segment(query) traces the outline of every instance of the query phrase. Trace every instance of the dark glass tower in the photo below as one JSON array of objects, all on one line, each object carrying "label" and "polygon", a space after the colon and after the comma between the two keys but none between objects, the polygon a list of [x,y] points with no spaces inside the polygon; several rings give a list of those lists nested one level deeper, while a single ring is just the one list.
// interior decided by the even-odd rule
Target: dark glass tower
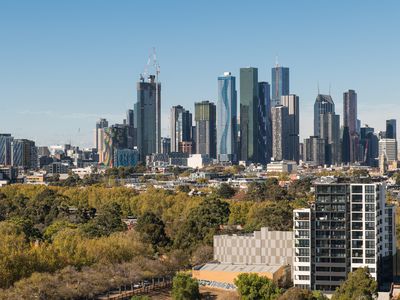
[{"label": "dark glass tower", "polygon": [[253,162],[257,162],[258,160],[257,138],[258,132],[258,111],[257,113],[259,99],[258,94],[258,68],[249,67],[240,69],[240,126],[241,150],[240,152],[241,160]]},{"label": "dark glass tower", "polygon": [[260,163],[266,164],[270,162],[272,155],[272,126],[271,107],[270,88],[270,84],[267,82],[259,82],[258,85],[259,92],[258,111],[258,117],[260,121],[258,124],[258,149],[260,149],[260,155],[259,159]]},{"label": "dark glass tower", "polygon": [[397,127],[396,123],[396,119],[389,119],[391,120],[386,120],[386,138],[391,139],[397,139],[396,128]]},{"label": "dark glass tower", "polygon": [[288,95],[289,95],[289,68],[283,67],[276,65],[272,70],[271,78],[272,80],[272,87],[271,106],[273,107],[281,104],[281,96]]}]

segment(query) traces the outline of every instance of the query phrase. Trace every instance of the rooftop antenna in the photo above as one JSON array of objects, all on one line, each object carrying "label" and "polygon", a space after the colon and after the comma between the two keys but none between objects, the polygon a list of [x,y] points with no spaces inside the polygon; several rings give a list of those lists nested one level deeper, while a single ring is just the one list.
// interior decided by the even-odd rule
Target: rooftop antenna
[{"label": "rooftop antenna", "polygon": [[276,55],[275,60],[275,66],[278,67],[279,67],[278,56],[279,55]]},{"label": "rooftop antenna", "polygon": [[318,82],[317,80],[317,86],[318,96],[320,93],[319,80]]}]

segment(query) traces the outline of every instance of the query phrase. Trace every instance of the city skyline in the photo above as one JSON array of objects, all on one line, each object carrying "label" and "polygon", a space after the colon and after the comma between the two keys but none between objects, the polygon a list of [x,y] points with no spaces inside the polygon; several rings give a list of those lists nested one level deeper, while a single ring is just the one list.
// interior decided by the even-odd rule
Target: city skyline
[{"label": "city skyline", "polygon": [[[228,71],[240,81],[239,69],[250,65],[259,69],[259,81],[271,82],[270,74],[277,55],[279,65],[290,68],[290,90],[300,97],[301,124],[300,141],[312,134],[312,107],[319,87],[323,95],[330,92],[336,105],[336,113],[343,117],[342,93],[350,89],[356,90],[358,95],[358,115],[362,122],[377,130],[385,130],[385,119],[396,119],[396,98],[391,96],[399,80],[397,56],[399,45],[395,28],[399,27],[396,13],[399,3],[388,1],[378,7],[383,14],[375,15],[377,4],[366,0],[361,7],[355,3],[337,2],[333,4],[283,2],[279,4],[258,2],[260,9],[234,4],[227,8],[231,14],[221,15],[227,5],[214,2],[211,11],[206,4],[180,5],[182,1],[158,2],[157,23],[144,23],[146,16],[141,16],[140,11],[146,9],[146,5],[125,2],[115,5],[100,2],[92,8],[94,2],[54,4],[46,0],[35,4],[27,2],[1,4],[0,25],[9,30],[0,33],[4,45],[0,51],[1,72],[0,77],[0,98],[3,104],[0,114],[0,132],[10,133],[17,138],[28,138],[36,141],[38,145],[59,144],[71,142],[83,146],[93,146],[94,123],[100,118],[106,118],[111,123],[121,122],[127,109],[132,109],[136,99],[135,84],[144,68],[151,47],[156,46],[161,68],[160,81],[163,85],[162,99],[162,136],[169,136],[170,108],[179,104],[193,112],[195,103],[207,98],[216,104],[218,95],[217,77]],[[270,13],[267,18],[262,18],[263,8],[284,10],[288,15],[287,21],[276,31],[273,27],[278,17]],[[259,39],[257,50],[248,42],[258,36],[250,32],[252,28],[265,28],[265,39]],[[223,22],[232,22],[232,31],[221,37]],[[250,23],[230,21],[242,14],[246,16]],[[374,113],[375,103],[379,103],[382,114]],[[208,23],[200,18],[207,11]],[[385,74],[384,78],[370,75]],[[328,18],[331,22],[318,22]],[[276,41],[271,48],[270,40]],[[298,6],[304,8],[298,13]],[[346,43],[348,47],[338,47]],[[181,10],[173,12],[179,6]],[[372,17],[376,21],[368,22]],[[159,26],[164,22],[167,26]]]}]

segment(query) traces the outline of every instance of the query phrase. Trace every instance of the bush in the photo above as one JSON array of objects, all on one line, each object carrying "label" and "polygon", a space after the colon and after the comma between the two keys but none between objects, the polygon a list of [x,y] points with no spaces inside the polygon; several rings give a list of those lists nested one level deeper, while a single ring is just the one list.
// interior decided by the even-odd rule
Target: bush
[{"label": "bush", "polygon": [[175,300],[195,300],[200,299],[200,295],[198,282],[187,274],[179,273],[173,278],[172,297]]}]

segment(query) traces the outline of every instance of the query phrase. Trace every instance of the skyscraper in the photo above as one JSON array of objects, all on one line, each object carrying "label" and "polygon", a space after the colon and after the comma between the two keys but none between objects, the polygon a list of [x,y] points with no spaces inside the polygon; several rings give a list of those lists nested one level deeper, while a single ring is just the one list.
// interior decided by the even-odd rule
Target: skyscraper
[{"label": "skyscraper", "polygon": [[326,139],[322,138],[318,136],[310,136],[310,137],[304,140],[303,147],[303,156],[304,162],[309,163],[312,165],[316,166],[320,166],[325,164],[325,160],[326,156],[325,154],[326,146]]},{"label": "skyscraper", "polygon": [[314,136],[319,136],[320,132],[320,115],[326,113],[334,113],[335,111],[335,105],[331,96],[330,95],[326,95],[318,94],[314,105]]},{"label": "skyscraper", "polygon": [[288,111],[289,111],[288,107],[282,105],[278,105],[271,108],[272,122],[272,156],[275,161],[279,161],[289,159],[289,143],[287,142],[289,139],[289,116]]},{"label": "skyscraper", "polygon": [[328,112],[330,113],[320,114],[320,132],[319,137],[325,139],[325,164],[330,165],[335,164],[339,164],[341,160],[340,153],[340,116],[334,113]]},{"label": "skyscraper", "polygon": [[378,162],[377,159],[379,155],[379,143],[377,135],[374,132],[374,128],[372,128],[367,125],[366,126],[361,128],[360,133],[360,144],[362,148],[362,156],[361,160],[362,164],[367,166],[376,167],[378,166]]},{"label": "skyscraper", "polygon": [[129,149],[133,149],[136,145],[136,138],[134,124],[134,112],[132,109],[128,109],[127,112],[126,120],[127,132],[127,144],[128,142],[127,148]]},{"label": "skyscraper", "polygon": [[97,151],[99,147],[98,132],[99,129],[108,127],[108,121],[106,119],[102,118],[96,123],[95,140],[95,146]]},{"label": "skyscraper", "polygon": [[192,139],[191,132],[192,134],[192,115],[189,111],[184,109],[181,105],[171,107],[171,152],[179,152],[179,144],[183,142],[190,142]]},{"label": "skyscraper", "polygon": [[272,86],[271,107],[282,104],[281,103],[281,96],[288,95],[289,95],[289,68],[283,67],[276,65],[276,66],[272,68],[271,72]]},{"label": "skyscraper", "polygon": [[349,90],[346,92],[344,92],[343,97],[343,126],[349,128],[349,131],[351,135],[357,132],[357,93],[353,90]]},{"label": "skyscraper", "polygon": [[[161,83],[158,83],[158,87],[156,86],[155,77],[154,75],[150,75],[147,82],[142,77],[137,84],[137,102],[134,109],[135,115],[134,122],[137,129],[137,144],[140,155],[140,159],[144,162],[146,156],[160,151],[161,135],[160,131],[161,117]],[[156,95],[156,90],[158,93],[158,98]]]},{"label": "skyscraper", "polygon": [[[350,136],[343,136],[341,140],[346,141],[346,143],[342,143],[342,154],[344,163],[353,163],[358,161],[359,147],[359,139],[357,127],[358,122],[357,115],[357,93],[353,90],[349,90],[343,94],[343,128],[349,128],[342,133]],[[347,139],[349,141],[347,144]]]},{"label": "skyscraper", "polygon": [[259,98],[258,97],[258,68],[249,67],[240,69],[240,145],[241,149],[240,154],[240,159],[244,161],[257,162],[258,160],[257,137],[258,129],[258,115],[257,110]]},{"label": "skyscraper", "polygon": [[386,138],[391,139],[397,139],[397,131],[396,119],[388,119],[390,120],[386,120]]},{"label": "skyscraper", "polygon": [[288,141],[284,143],[288,143],[288,155],[287,159],[292,160],[298,162],[299,160],[299,115],[300,117],[299,110],[299,97],[295,95],[286,95],[281,97],[281,104],[288,108]]},{"label": "skyscraper", "polygon": [[11,135],[12,134],[0,134],[0,165],[11,165],[11,145],[13,138]]},{"label": "skyscraper", "polygon": [[219,161],[231,161],[236,162],[238,149],[237,144],[238,135],[237,120],[237,94],[235,77],[229,72],[225,72],[223,76],[218,77],[218,94],[216,122],[217,130],[217,157]]},{"label": "skyscraper", "polygon": [[257,110],[259,115],[258,118],[259,119],[258,126],[258,147],[260,154],[259,159],[260,163],[267,164],[271,161],[272,153],[272,125],[271,108],[270,85],[268,82],[258,82],[259,95],[258,108]]},{"label": "skyscraper", "polygon": [[207,101],[203,101],[201,102],[195,103],[195,111],[196,133],[196,149],[198,154],[207,154],[212,158],[216,158],[216,107],[214,103]]}]

